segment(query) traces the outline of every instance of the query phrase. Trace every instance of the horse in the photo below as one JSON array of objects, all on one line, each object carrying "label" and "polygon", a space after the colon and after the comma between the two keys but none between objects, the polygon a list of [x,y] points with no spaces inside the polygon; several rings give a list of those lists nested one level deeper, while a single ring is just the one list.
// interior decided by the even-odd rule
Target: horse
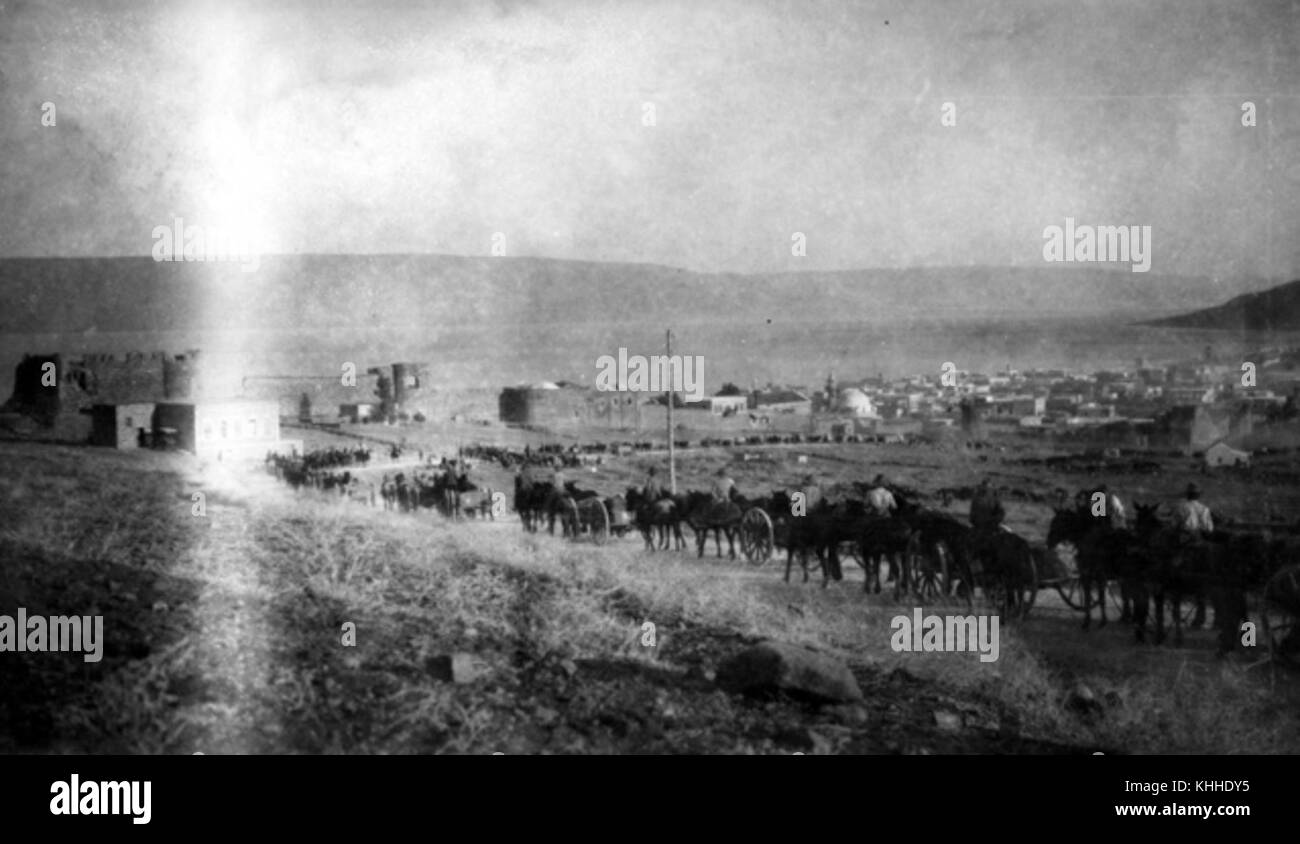
[{"label": "horse", "polygon": [[1022,537],[1004,528],[991,529],[973,529],[970,536],[970,550],[972,557],[972,576],[984,590],[986,596],[994,600],[999,610],[1011,617],[1022,617],[1030,610],[1021,593],[1034,570],[1033,552],[1029,542]]},{"label": "horse", "polygon": [[[1165,641],[1164,607],[1167,599],[1170,604],[1174,625],[1174,646],[1181,646],[1183,640],[1180,604],[1184,598],[1195,598],[1202,607],[1213,575],[1212,546],[1208,540],[1189,540],[1173,527],[1160,522],[1158,514],[1159,505],[1146,506],[1134,503],[1137,513],[1134,530],[1139,546],[1134,556],[1137,566],[1136,576],[1149,595],[1155,611],[1155,644]],[[1137,629],[1138,642],[1144,641],[1145,623]]]},{"label": "horse", "polygon": [[[1108,582],[1113,579],[1120,579],[1125,604],[1135,603],[1133,592],[1141,590],[1141,580],[1126,570],[1136,537],[1132,531],[1112,527],[1106,518],[1095,517],[1086,509],[1064,507],[1055,509],[1048,531],[1046,542],[1049,549],[1069,541],[1075,548],[1084,611],[1083,630],[1090,629],[1094,587],[1100,615],[1098,626],[1103,628],[1108,622],[1106,615],[1106,591]],[[1134,611],[1126,606],[1120,620],[1127,620],[1134,615]]]},{"label": "horse", "polygon": [[[1174,644],[1179,647],[1183,642],[1180,603],[1184,598],[1198,599],[1198,616],[1207,599],[1214,604],[1219,654],[1235,649],[1241,624],[1247,614],[1247,592],[1260,587],[1275,569],[1292,557],[1286,542],[1259,535],[1239,534],[1218,530],[1203,539],[1189,541],[1174,528],[1161,523],[1158,517],[1159,505],[1137,506],[1138,516],[1135,529],[1141,543],[1143,565],[1141,572],[1144,584],[1150,591],[1155,611],[1154,640],[1158,645],[1165,640],[1164,605],[1168,600],[1174,625]],[[1143,629],[1138,630],[1138,640],[1143,642]]]},{"label": "horse", "polygon": [[[918,523],[922,510],[914,501],[910,490],[889,486],[897,507],[889,514],[869,513],[861,502],[852,502],[853,513],[856,524],[855,536],[866,572],[863,590],[881,593],[880,564],[888,561],[890,576],[895,584],[895,600],[910,589],[914,574],[910,562],[918,556]],[[868,485],[855,482],[855,488],[861,490],[868,489]]]},{"label": "horse", "polygon": [[671,496],[665,496],[656,501],[647,500],[640,489],[628,487],[625,498],[628,509],[634,513],[636,525],[645,540],[647,551],[655,551],[655,546],[652,536],[653,530],[658,529],[660,550],[667,550],[671,530],[676,550],[685,549],[686,543],[680,525],[683,518],[683,511],[678,508],[677,503]]},{"label": "horse", "polygon": [[695,533],[698,554],[698,558],[703,558],[709,532],[714,531],[717,550],[717,557],[721,558],[721,538],[725,533],[729,546],[729,558],[735,560],[735,538],[744,512],[736,502],[737,496],[733,488],[730,501],[716,502],[711,493],[696,491],[688,492],[681,511],[685,513],[687,522]]},{"label": "horse", "polygon": [[787,554],[784,582],[789,582],[795,556],[798,555],[804,583],[809,581],[809,553],[816,555],[823,577],[823,587],[828,586],[831,570],[827,564],[826,551],[827,545],[825,523],[826,506],[824,501],[810,513],[799,516],[793,515],[791,496],[787,493],[778,490],[766,501],[746,501],[750,507],[758,507],[767,513],[773,524],[773,537],[776,547],[785,549]]},{"label": "horse", "polygon": [[549,481],[532,481],[520,474],[515,477],[515,485],[514,508],[520,515],[524,529],[529,532],[538,532],[543,521],[549,514],[551,520],[550,525],[552,534],[555,512],[547,509],[555,491]]},{"label": "horse", "polygon": [[[973,606],[972,541],[972,528],[947,513],[928,509],[920,509],[908,518],[914,530],[913,558],[928,561],[931,571],[947,569],[947,576],[941,590],[946,594],[955,580],[959,581],[968,607]],[[917,578],[909,571],[909,577]]]}]

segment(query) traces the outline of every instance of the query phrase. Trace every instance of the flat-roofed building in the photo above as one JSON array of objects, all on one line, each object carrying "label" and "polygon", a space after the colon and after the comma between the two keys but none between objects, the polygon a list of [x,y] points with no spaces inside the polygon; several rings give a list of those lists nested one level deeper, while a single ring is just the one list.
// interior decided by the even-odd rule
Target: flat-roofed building
[{"label": "flat-roofed building", "polygon": [[222,461],[264,458],[268,452],[288,452],[302,447],[300,441],[284,441],[280,439],[279,402],[272,400],[231,399],[220,401],[161,402],[156,405],[155,430],[173,440],[179,448],[189,451],[202,458],[215,458]]},{"label": "flat-roofed building", "polygon": [[710,412],[715,415],[730,415],[746,411],[749,405],[749,398],[745,395],[717,395],[704,398]]}]

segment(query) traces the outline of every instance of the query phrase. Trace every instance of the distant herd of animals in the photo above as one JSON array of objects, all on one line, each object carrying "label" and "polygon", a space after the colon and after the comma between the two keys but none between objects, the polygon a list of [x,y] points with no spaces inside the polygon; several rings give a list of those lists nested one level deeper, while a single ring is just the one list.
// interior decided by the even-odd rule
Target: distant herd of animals
[{"label": "distant herd of animals", "polygon": [[[698,557],[704,557],[710,533],[719,559],[725,537],[730,559],[736,559],[737,540],[749,562],[762,564],[778,549],[786,551],[785,581],[798,563],[806,584],[811,572],[820,568],[823,586],[843,578],[841,558],[847,555],[867,572],[863,590],[881,592],[881,565],[887,565],[896,601],[910,595],[929,601],[952,599],[971,607],[978,593],[1008,619],[1026,616],[1040,587],[1055,587],[1069,605],[1083,612],[1083,629],[1091,627],[1095,608],[1101,625],[1107,624],[1107,594],[1115,601],[1121,622],[1132,623],[1136,641],[1144,641],[1153,616],[1154,642],[1166,640],[1165,610],[1169,608],[1175,644],[1182,644],[1185,605],[1196,608],[1196,625],[1212,605],[1220,653],[1236,648],[1252,601],[1268,610],[1263,633],[1271,647],[1290,659],[1300,658],[1300,569],[1296,537],[1265,532],[1217,529],[1190,546],[1156,506],[1135,502],[1135,519],[1121,527],[1095,516],[1060,490],[1045,542],[1036,544],[1004,528],[980,530],[946,511],[920,505],[921,492],[889,484],[896,506],[888,515],[876,515],[867,502],[870,484],[853,482],[851,495],[835,502],[826,498],[800,516],[788,491],[750,499],[732,487],[725,502],[712,492],[689,491],[647,498],[640,487],[629,487],[623,495],[606,496],[568,481],[557,487],[553,471],[582,463],[578,449],[553,447],[522,452],[488,446],[463,449],[462,455],[516,469],[513,507],[528,532],[544,529],[570,539],[640,532],[647,552],[687,548],[683,524],[692,530]],[[449,516],[472,515],[495,518],[494,491],[472,484],[461,461],[386,478],[381,491],[384,509],[410,511],[430,506]],[[296,486],[343,466],[368,464],[370,451],[330,449],[297,457],[267,457],[276,474]],[[1052,549],[1072,546],[1074,565],[1067,570]],[[943,490],[944,506],[951,502],[950,490]]]}]

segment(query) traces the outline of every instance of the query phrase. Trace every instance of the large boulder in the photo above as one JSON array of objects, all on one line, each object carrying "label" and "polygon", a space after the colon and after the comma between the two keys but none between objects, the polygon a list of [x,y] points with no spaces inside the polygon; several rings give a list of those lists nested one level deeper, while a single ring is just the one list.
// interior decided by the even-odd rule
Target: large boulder
[{"label": "large boulder", "polygon": [[752,694],[781,690],[822,702],[861,701],[863,695],[853,675],[844,663],[828,655],[804,646],[774,641],[766,641],[745,650],[726,661],[718,668],[717,681],[720,686],[732,691]]}]

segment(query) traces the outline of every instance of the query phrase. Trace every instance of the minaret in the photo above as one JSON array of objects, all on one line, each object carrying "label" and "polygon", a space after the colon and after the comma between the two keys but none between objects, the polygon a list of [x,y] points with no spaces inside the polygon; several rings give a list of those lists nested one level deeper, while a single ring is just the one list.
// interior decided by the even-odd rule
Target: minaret
[{"label": "minaret", "polygon": [[830,410],[834,409],[837,394],[836,389],[836,384],[833,372],[832,370],[828,375],[825,386],[825,409]]}]

